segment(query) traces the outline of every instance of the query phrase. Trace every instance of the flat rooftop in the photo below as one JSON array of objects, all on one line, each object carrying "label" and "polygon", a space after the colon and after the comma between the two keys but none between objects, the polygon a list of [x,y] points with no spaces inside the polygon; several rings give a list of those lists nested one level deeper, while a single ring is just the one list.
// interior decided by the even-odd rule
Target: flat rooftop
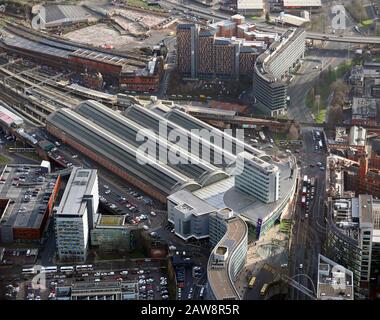
[{"label": "flat rooftop", "polygon": [[297,175],[295,171],[291,177],[291,164],[287,162],[275,162],[280,171],[280,194],[279,199],[275,202],[266,204],[254,198],[243,193],[234,187],[235,181],[235,177],[231,177],[194,191],[193,195],[203,200],[210,205],[218,209],[222,209],[229,206],[235,213],[240,215],[246,219],[256,223],[258,219],[262,219],[264,221],[276,213],[285,201],[288,201],[287,197],[295,184]]},{"label": "flat rooftop", "polygon": [[359,198],[352,198],[350,199],[337,199],[333,201],[332,208],[333,220],[342,233],[351,238],[357,241],[359,238]]},{"label": "flat rooftop", "polygon": [[109,227],[118,226],[124,226],[125,216],[119,215],[113,215],[115,216],[109,215],[100,215],[99,217],[98,226],[102,226],[101,227],[105,226]]},{"label": "flat rooftop", "polygon": [[234,279],[230,279],[229,272],[229,268],[230,258],[234,251],[244,238],[248,230],[246,223],[240,217],[235,217],[228,220],[228,224],[226,233],[217,245],[214,250],[218,250],[219,247],[226,247],[228,250],[228,255],[227,259],[224,263],[224,267],[213,267],[213,254],[211,254],[208,262],[207,271],[209,285],[210,285],[215,296],[216,300],[230,299],[241,300],[240,296],[233,284]]},{"label": "flat rooftop", "polygon": [[263,160],[262,159],[251,154],[247,152],[243,152],[238,155],[238,160],[239,158],[250,161],[250,165],[251,164],[262,171],[267,172],[272,172],[276,171],[277,167],[278,166],[273,165],[273,164]]},{"label": "flat rooftop", "polygon": [[306,31],[302,28],[290,28],[283,33],[282,36],[271,44],[268,49],[257,58],[255,64],[255,70],[259,76],[270,82],[276,82],[277,78],[271,70],[271,65],[274,60],[278,59],[279,55],[289,46],[300,36]]},{"label": "flat rooftop", "polygon": [[319,254],[318,265],[317,297],[321,300],[354,300],[353,272],[339,265],[333,261]]},{"label": "flat rooftop", "polygon": [[56,215],[83,216],[86,206],[86,202],[82,199],[87,195],[91,195],[93,190],[95,181],[97,177],[97,170],[91,169],[86,169],[75,167],[72,170],[72,171],[57,211]]},{"label": "flat rooftop", "polygon": [[237,6],[238,10],[263,10],[264,8],[264,1],[262,0],[237,0]]},{"label": "flat rooftop", "polygon": [[354,97],[352,103],[352,119],[358,119],[375,118],[377,114],[378,105],[379,105],[378,99],[372,98]]},{"label": "flat rooftop", "polygon": [[284,3],[284,7],[300,7],[304,8],[311,7],[321,7],[322,5],[321,0],[284,0],[283,3]]},{"label": "flat rooftop", "polygon": [[80,21],[84,19],[88,19],[92,17],[91,13],[88,12],[85,8],[81,6],[69,5],[47,5],[49,6],[44,6],[46,14],[46,20],[45,18],[47,24],[52,23],[63,23]]},{"label": "flat rooftop", "polygon": [[79,49],[69,55],[74,56],[89,60],[92,60],[101,63],[105,63],[121,67],[123,72],[131,72],[137,69],[135,67],[141,68],[145,68],[147,60],[144,61],[146,62],[132,61],[124,57],[117,56],[113,54],[109,54],[85,49]]},{"label": "flat rooftop", "polygon": [[[332,204],[332,208],[333,220],[342,233],[356,241],[358,241],[360,236],[360,231],[361,225],[366,225],[371,224],[376,221],[377,214],[380,210],[380,202],[373,199],[371,195],[360,195],[356,198],[349,198],[335,199]],[[375,219],[373,215],[375,212]]]},{"label": "flat rooftop", "polygon": [[57,175],[48,175],[40,173],[40,165],[7,165],[1,170],[0,199],[9,199],[8,206],[0,220],[0,226],[10,226],[14,228],[25,228],[36,229],[40,228],[47,209],[48,209],[48,203],[52,194],[57,181]]},{"label": "flat rooftop", "polygon": [[168,200],[178,203],[178,209],[185,213],[186,211],[190,214],[199,215],[207,214],[211,212],[215,212],[217,210],[213,206],[193,195],[189,190],[183,189],[169,196]]},{"label": "flat rooftop", "polygon": [[1,123],[9,127],[10,127],[13,125],[18,126],[23,124],[23,119],[18,116],[1,105],[0,106],[0,123]]}]

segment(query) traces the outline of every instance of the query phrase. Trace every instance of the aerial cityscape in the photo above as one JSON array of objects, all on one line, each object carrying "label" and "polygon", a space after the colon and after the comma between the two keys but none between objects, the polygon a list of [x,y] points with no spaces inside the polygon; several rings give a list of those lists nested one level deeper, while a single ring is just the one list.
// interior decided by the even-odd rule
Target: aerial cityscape
[{"label": "aerial cityscape", "polygon": [[187,300],[349,300],[380,300],[380,0],[68,0],[54,1],[0,0],[0,300],[134,300]]}]

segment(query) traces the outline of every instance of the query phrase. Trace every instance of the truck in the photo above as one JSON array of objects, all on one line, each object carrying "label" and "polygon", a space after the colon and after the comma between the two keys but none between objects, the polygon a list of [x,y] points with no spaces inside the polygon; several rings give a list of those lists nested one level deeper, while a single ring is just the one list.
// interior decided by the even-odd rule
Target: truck
[{"label": "truck", "polygon": [[307,186],[303,186],[302,189],[302,195],[306,195],[307,193]]},{"label": "truck", "polygon": [[263,132],[261,130],[259,133],[260,138],[261,138],[264,142],[266,138]]}]

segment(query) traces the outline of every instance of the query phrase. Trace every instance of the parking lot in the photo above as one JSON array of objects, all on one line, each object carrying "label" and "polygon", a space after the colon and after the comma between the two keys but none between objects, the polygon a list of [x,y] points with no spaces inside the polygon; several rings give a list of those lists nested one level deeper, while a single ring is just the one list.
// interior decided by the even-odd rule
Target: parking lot
[{"label": "parking lot", "polygon": [[[164,269],[161,268],[159,262],[149,259],[145,259],[144,267],[139,267],[133,268],[129,267],[122,268],[118,267],[111,270],[99,269],[101,266],[83,265],[84,270],[77,270],[80,266],[50,267],[47,268],[55,271],[48,271],[40,273],[42,277],[38,279],[32,280],[35,275],[31,274],[24,275],[28,280],[20,285],[24,286],[23,295],[19,298],[30,300],[44,300],[48,299],[52,300],[56,299],[57,288],[68,287],[72,287],[76,284],[85,284],[100,288],[110,283],[120,282],[134,282],[138,284],[138,296],[140,300],[164,300],[169,299],[168,284],[168,280]],[[46,286],[46,291],[43,287]]]},{"label": "parking lot", "polygon": [[[98,167],[100,205],[99,210],[101,214],[121,215],[125,215],[127,223],[134,225],[142,224],[147,231],[160,225],[164,219],[165,211],[162,211],[162,206],[139,190],[126,182],[116,178],[112,174],[101,168],[89,158],[73,149],[57,141],[56,148],[50,152],[51,158],[64,167],[81,166],[85,168],[89,168]],[[49,140],[54,141],[51,137]],[[45,138],[49,138],[47,135]]]}]

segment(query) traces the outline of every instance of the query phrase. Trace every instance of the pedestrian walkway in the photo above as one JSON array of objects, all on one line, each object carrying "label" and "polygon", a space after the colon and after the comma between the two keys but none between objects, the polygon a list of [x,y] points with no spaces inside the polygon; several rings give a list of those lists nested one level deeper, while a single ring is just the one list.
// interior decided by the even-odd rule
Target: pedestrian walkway
[{"label": "pedestrian walkway", "polygon": [[279,261],[278,264],[287,263],[288,249],[288,236],[281,231],[281,225],[277,225],[267,231],[258,241],[249,244],[248,248],[246,264],[236,279],[236,287],[242,297],[244,297],[246,290],[247,290],[249,278],[256,275],[259,271],[263,269],[272,273],[274,278],[276,276],[277,272],[275,267],[271,267],[271,258],[274,256],[278,256],[282,255],[284,257],[283,261]]}]

